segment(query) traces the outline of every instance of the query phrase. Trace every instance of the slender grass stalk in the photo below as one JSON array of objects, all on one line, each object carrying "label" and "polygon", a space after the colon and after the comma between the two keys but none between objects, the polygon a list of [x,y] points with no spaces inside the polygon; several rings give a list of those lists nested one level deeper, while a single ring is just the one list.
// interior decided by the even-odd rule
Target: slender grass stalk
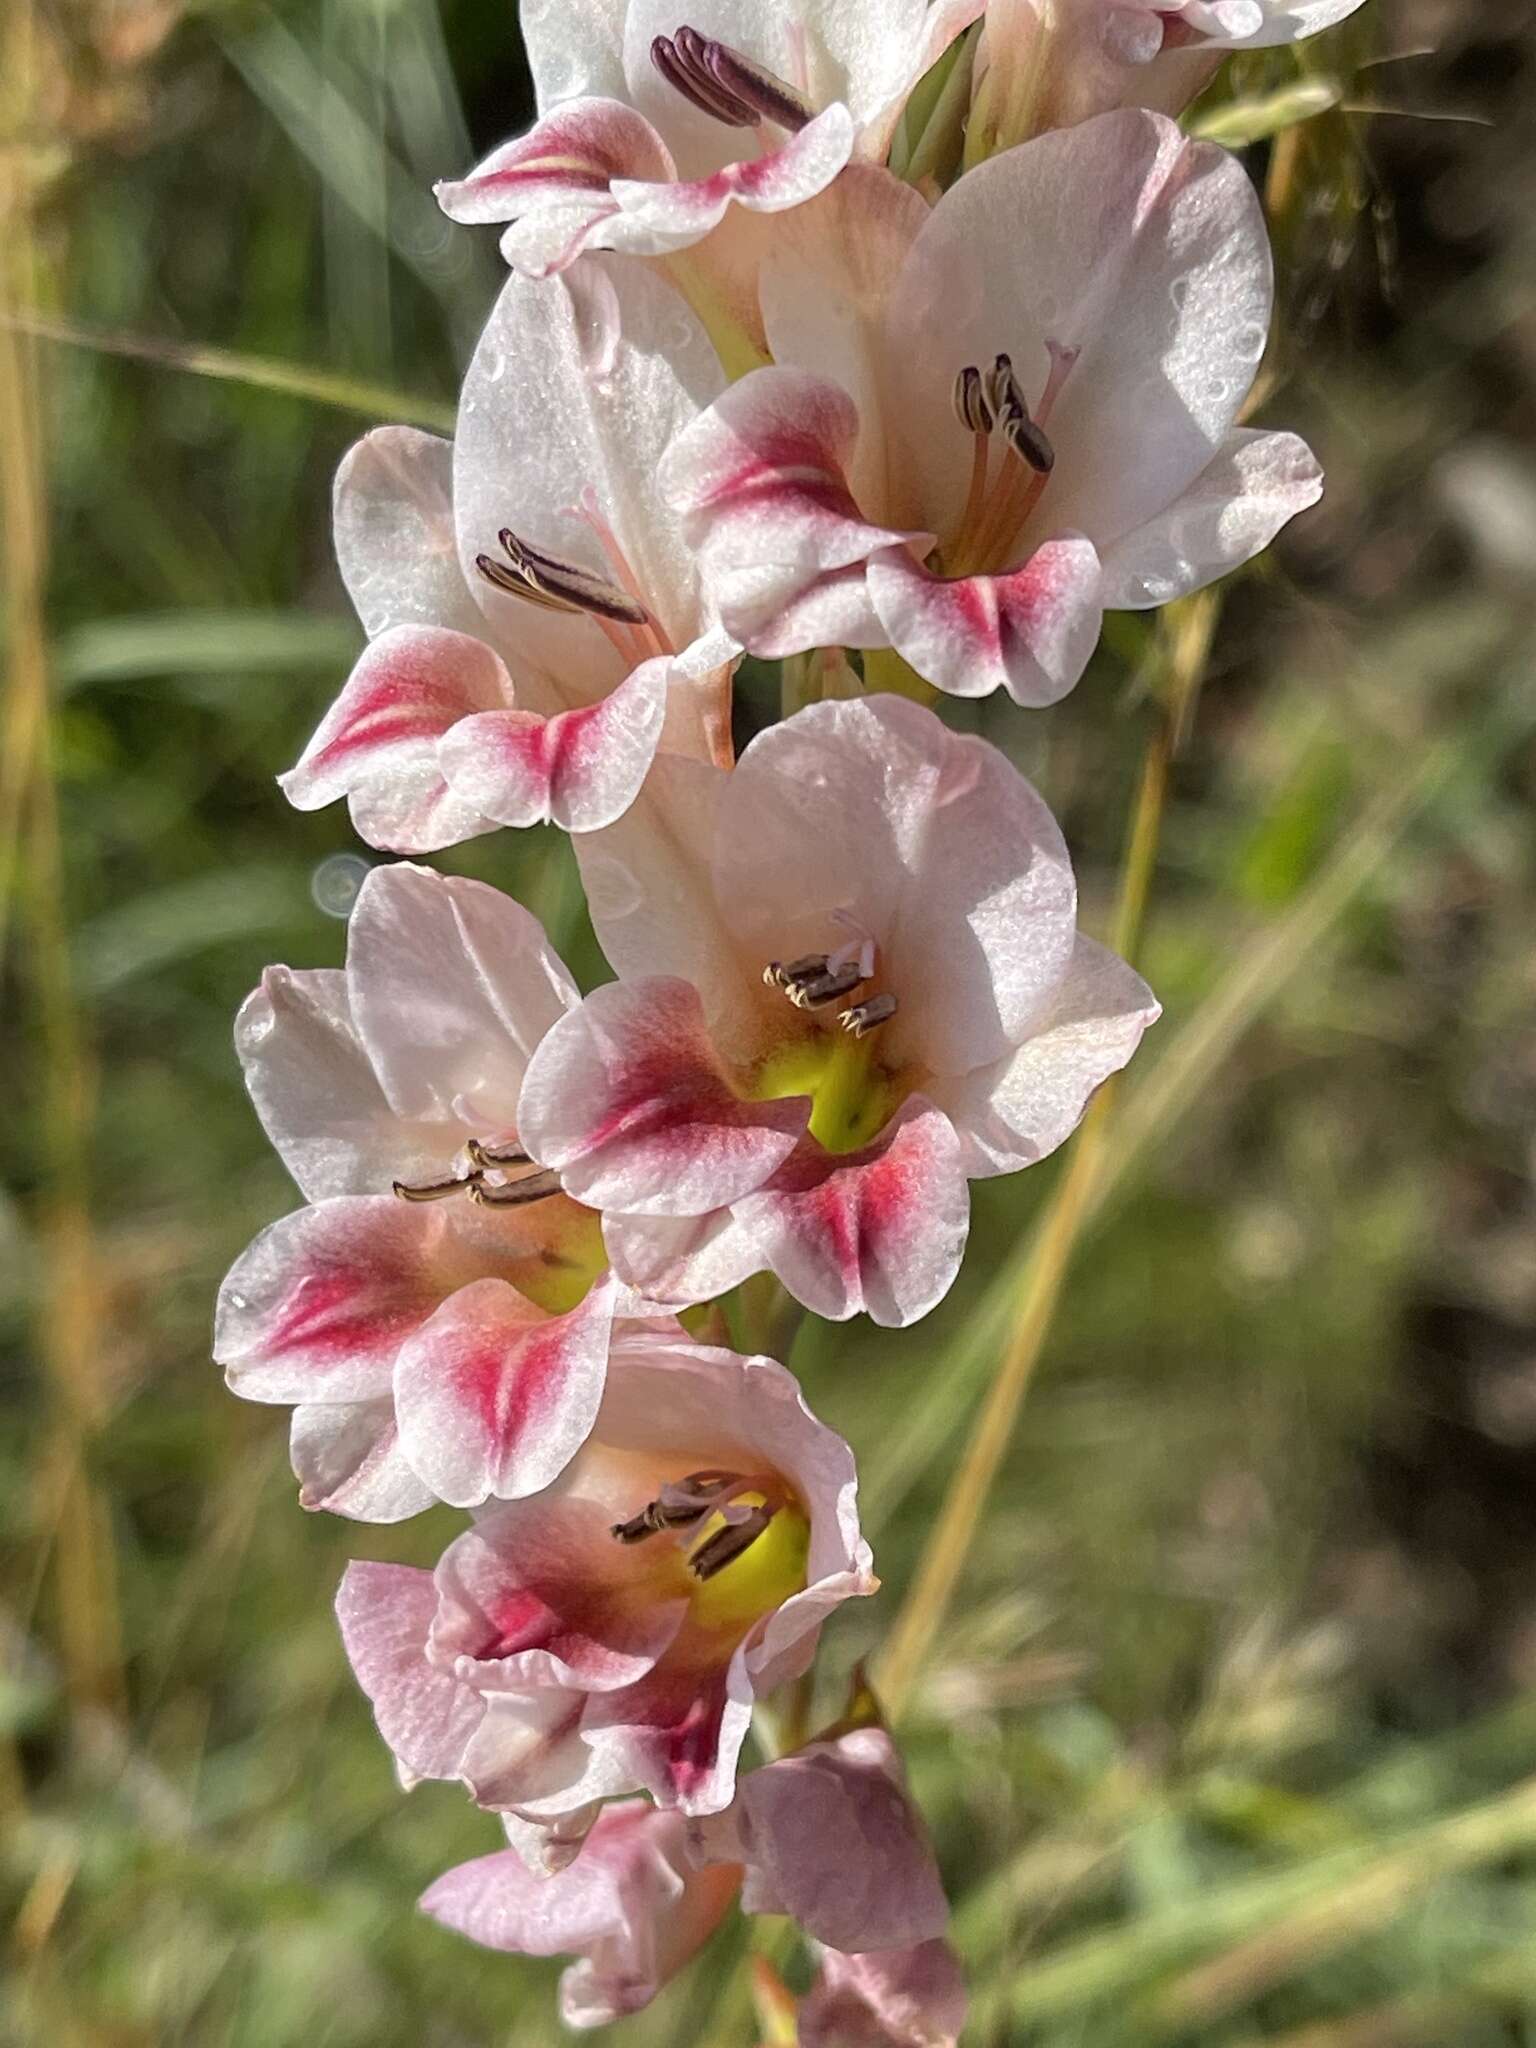
[{"label": "slender grass stalk", "polygon": [[[57,1632],[71,1699],[77,1709],[121,1703],[122,1658],[113,1539],[107,1505],[89,1473],[86,1446],[105,1414],[99,1272],[88,1202],[94,1077],[75,1001],[70,965],[61,838],[52,752],[44,594],[47,570],[47,507],[38,432],[42,413],[34,353],[14,326],[0,324],[0,497],[8,655],[4,811],[0,821],[0,902],[18,901],[30,950],[25,979],[33,1010],[38,1077],[33,1091],[42,1133],[42,1191],[38,1209],[40,1351],[52,1383],[55,1413],[36,1477],[42,1549],[52,1553]],[[24,152],[0,158],[0,226],[5,296],[30,301],[41,273]],[[33,73],[33,9],[21,3],[8,14],[0,70],[25,111]]]},{"label": "slender grass stalk", "polygon": [[8,293],[9,306],[0,305],[0,328],[37,338],[123,357],[157,367],[236,383],[365,415],[452,432],[456,409],[450,404],[369,381],[259,355],[118,330],[101,329],[43,313],[18,293]]},{"label": "slender grass stalk", "polygon": [[[1065,1173],[1053,1193],[1019,1282],[1013,1330],[962,1457],[955,1470],[905,1601],[875,1667],[875,1688],[893,1719],[905,1711],[924,1662],[948,1612],[1050,1330],[1083,1225],[1096,1203],[1118,1084],[1113,1080],[1099,1091],[1073,1143]],[[1215,593],[1205,592],[1170,609],[1163,625],[1167,680],[1156,726],[1147,744],[1124,859],[1113,932],[1115,949],[1133,961],[1139,951],[1166,807],[1172,754],[1205,672],[1220,600]]]}]

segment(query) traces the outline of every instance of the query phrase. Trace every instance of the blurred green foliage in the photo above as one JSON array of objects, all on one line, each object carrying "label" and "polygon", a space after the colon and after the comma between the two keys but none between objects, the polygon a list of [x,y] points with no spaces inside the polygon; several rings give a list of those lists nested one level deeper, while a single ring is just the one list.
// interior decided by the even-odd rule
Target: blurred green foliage
[{"label": "blurred green foliage", "polygon": [[[1240,140],[1276,199],[1283,316],[1268,417],[1305,427],[1330,470],[1329,500],[1230,594],[1196,721],[1178,760],[1145,964],[1167,1010],[1120,1106],[1124,1164],[1082,1247],[1015,1452],[907,1727],[917,1790],[932,1819],[976,1996],[972,2041],[1083,2048],[1167,2042],[1319,2048],[1536,2043],[1536,1238],[1533,1234],[1536,528],[1532,9],[1375,0],[1343,35],[1240,66],[1201,121]],[[209,1304],[229,1259],[294,1197],[242,1097],[229,1020],[266,962],[335,963],[355,845],[342,814],[295,815],[275,791],[357,644],[327,552],[327,479],[362,420],[343,406],[86,347],[38,343],[50,542],[47,643],[63,873],[55,890],[27,787],[3,1015],[8,1193],[0,1210],[2,1886],[9,1924],[4,2039],[32,2043],[416,2048],[553,2041],[552,1968],[481,1954],[413,1914],[423,1884],[497,1835],[450,1787],[401,1796],[338,1651],[328,1601],[348,1554],[431,1559],[450,1519],[379,1532],[304,1517],[293,1503],[281,1415],[230,1400],[207,1359]],[[264,359],[402,394],[402,412],[440,414],[497,285],[494,242],[441,221],[426,187],[527,117],[510,8],[478,0],[88,5],[36,11],[40,57],[5,162],[35,197],[36,262],[22,295],[42,317]],[[889,1621],[1006,1328],[1017,1248],[1059,1167],[983,1188],[963,1286],[911,1332],[805,1328],[794,1353],[814,1405],[858,1446],[885,1596],[828,1638],[823,1703]],[[1042,784],[1079,856],[1089,928],[1103,931],[1157,675],[1145,621],[1120,617],[1089,679],[1049,717],[964,708]],[[602,973],[560,839],[506,833],[446,857],[529,901],[585,981]],[[750,2044],[735,1929],[626,2037]],[[5,612],[16,693],[23,620]],[[54,1085],[78,1034],[78,1086]]]}]

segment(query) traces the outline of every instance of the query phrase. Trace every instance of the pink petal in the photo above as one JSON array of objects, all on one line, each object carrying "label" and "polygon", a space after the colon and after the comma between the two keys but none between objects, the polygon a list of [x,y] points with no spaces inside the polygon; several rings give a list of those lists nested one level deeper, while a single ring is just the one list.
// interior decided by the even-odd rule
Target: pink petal
[{"label": "pink petal", "polygon": [[604,1220],[604,1241],[616,1271],[646,1299],[665,1306],[682,1307],[715,1300],[753,1274],[766,1270],[765,1256],[754,1233],[740,1222],[733,1209],[719,1209],[702,1216],[681,1218],[611,1215]]},{"label": "pink petal", "polygon": [[761,1192],[738,1200],[733,1208],[743,1230],[755,1238],[766,1261],[796,1299],[827,1320],[845,1320],[864,1310],[882,1327],[902,1327],[921,1318],[944,1297],[958,1272],[969,1227],[969,1198],[959,1139],[948,1119],[919,1096],[909,1098],[899,1122],[863,1152],[835,1157],[808,1141]]},{"label": "pink petal", "polygon": [[404,853],[438,850],[489,829],[490,823],[451,794],[437,764],[437,741],[461,718],[512,701],[511,682],[498,656],[478,639],[443,628],[398,625],[365,648],[342,691],[295,767],[278,779],[286,794],[299,810],[317,810],[345,795],[358,832],[373,846]]},{"label": "pink petal", "polygon": [[303,1403],[294,1409],[290,1437],[290,1460],[300,1483],[300,1503],[306,1510],[331,1512],[358,1521],[388,1524],[408,1519],[433,1505],[435,1496],[414,1471],[401,1451],[392,1398],[342,1404]]},{"label": "pink petal", "polygon": [[641,2009],[687,1961],[716,1927],[736,1890],[734,1873],[689,1870],[683,1851],[683,1823],[638,1801],[628,1801],[606,1808],[569,1866],[549,1878],[532,1874],[513,1850],[481,1858],[447,1873],[421,1899],[422,1910],[481,1945],[512,1953],[536,1955],[573,1954],[583,1958],[561,1981],[561,2012],[567,2026],[596,2026]]},{"label": "pink petal", "polygon": [[821,1973],[799,2010],[798,2020],[799,2048],[956,2048],[965,2023],[967,1999],[959,1963],[946,1941],[934,1939],[911,1948],[854,1956],[831,1951],[824,1956]]},{"label": "pink petal", "polygon": [[701,240],[718,224],[733,201],[752,211],[772,214],[798,206],[828,187],[850,160],[855,142],[855,124],[846,106],[835,103],[827,107],[781,147],[762,156],[729,164],[705,178],[682,182],[640,182],[630,178],[616,178],[611,189],[621,214],[599,232],[608,245],[638,254],[661,255],[686,248]]},{"label": "pink petal", "polygon": [[657,658],[641,664],[599,703],[544,718],[515,710],[491,711],[462,721],[442,742],[439,757],[449,786],[464,804],[506,826],[522,827],[549,821],[570,832],[592,832],[616,821],[632,804],[654,758],[666,712],[671,659]]},{"label": "pink petal", "polygon": [[558,1490],[548,1495],[501,1506],[449,1547],[438,1567],[440,1606],[433,1628],[434,1654],[483,1692],[509,1695],[520,1690],[616,1691],[644,1679],[675,1638],[683,1614],[679,1601],[659,1598],[647,1581],[648,1562],[611,1538],[612,1514],[601,1504]]},{"label": "pink petal", "polygon": [[522,1141],[538,1160],[558,1171],[567,1192],[590,1207],[646,1214],[703,1214],[764,1183],[791,1152],[810,1115],[808,1099],[756,1102],[740,1099],[712,1051],[697,990],[680,980],[653,978],[601,987],[549,1033],[529,1066],[520,1106]]},{"label": "pink petal", "polygon": [[1037,548],[1023,567],[1005,575],[944,579],[919,566],[905,550],[890,550],[868,562],[868,598],[890,642],[923,677],[952,696],[982,697],[1002,686],[1019,704],[1039,708],[1059,701],[1079,679],[1096,646],[1102,625],[1099,559],[1091,541],[1079,535],[1050,540]]},{"label": "pink petal", "polygon": [[432,1575],[409,1567],[357,1561],[348,1567],[338,1592],[336,1610],[346,1651],[360,1686],[372,1702],[381,1735],[402,1765],[416,1778],[451,1778],[457,1774],[459,1760],[484,1711],[478,1696],[449,1675],[433,1668],[426,1658],[427,1638],[438,1601]]},{"label": "pink petal", "polygon": [[[675,441],[661,468],[661,489],[684,519],[685,531],[699,548],[705,578],[728,632],[754,652],[784,654],[820,643],[803,635],[821,627],[815,612],[792,629],[784,624],[786,609],[809,598],[824,580],[910,538],[929,544],[931,536],[906,534],[868,523],[851,495],[847,474],[859,438],[860,420],[854,403],[839,385],[802,370],[773,368],[753,372],[732,386]],[[846,634],[856,629],[858,602],[844,581],[836,603]]]},{"label": "pink petal", "polygon": [[497,1269],[493,1253],[461,1238],[444,1208],[412,1205],[389,1196],[337,1198],[283,1217],[258,1236],[232,1269],[220,1291],[213,1351],[235,1393],[258,1402],[348,1401],[384,1397],[399,1349],[455,1287],[481,1271]]},{"label": "pink petal", "polygon": [[490,1496],[513,1500],[539,1491],[556,1479],[589,1434],[601,1398],[613,1311],[614,1282],[595,1286],[579,1306],[563,1316],[545,1316],[504,1281],[486,1278],[457,1291],[404,1347],[395,1367],[394,1388],[403,1446],[411,1465],[439,1499],[459,1507],[473,1506]]},{"label": "pink petal", "polygon": [[441,181],[434,189],[440,205],[450,218],[465,224],[501,223],[550,207],[588,208],[594,220],[613,209],[607,202],[610,182],[615,178],[668,180],[675,174],[672,159],[650,123],[631,108],[608,98],[569,99],[539,121],[527,134],[497,148],[462,180]]},{"label": "pink petal", "polygon": [[710,1853],[746,1863],[743,1910],[790,1915],[814,1940],[850,1953],[906,1947],[944,1933],[949,1913],[926,1830],[905,1790],[899,1758],[883,1729],[866,1728],[778,1759],[742,1778],[734,1807],[720,1822],[702,1824],[718,1831]]}]

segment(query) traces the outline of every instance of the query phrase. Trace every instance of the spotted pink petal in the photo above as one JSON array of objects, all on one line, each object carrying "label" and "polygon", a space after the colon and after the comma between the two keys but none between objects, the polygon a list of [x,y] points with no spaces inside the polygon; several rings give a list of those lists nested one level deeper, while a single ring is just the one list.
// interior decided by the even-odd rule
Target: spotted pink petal
[{"label": "spotted pink petal", "polygon": [[236,1394],[259,1402],[346,1401],[384,1398],[399,1350],[458,1284],[499,1269],[495,1241],[459,1232],[444,1206],[415,1206],[386,1195],[335,1198],[285,1216],[262,1232],[232,1268],[221,1290],[216,1314],[214,1352]]},{"label": "spotted pink petal", "polygon": [[601,987],[551,1030],[530,1062],[518,1112],[523,1143],[536,1159],[559,1172],[567,1193],[592,1208],[656,1215],[703,1214],[763,1185],[790,1155],[810,1116],[809,1100],[747,1101],[737,1096],[712,1047],[697,990],[678,979],[655,977]]},{"label": "spotted pink petal", "polygon": [[678,436],[661,467],[661,488],[699,551],[703,573],[727,631],[756,654],[779,656],[827,643],[829,633],[842,644],[881,644],[884,635],[855,572],[873,556],[911,541],[931,545],[931,536],[891,530],[866,521],[847,482],[860,431],[859,410],[841,386],[801,369],[769,368],[752,373],[735,384]]},{"label": "spotted pink petal", "polygon": [[291,1463],[300,1483],[300,1504],[308,1510],[328,1512],[363,1522],[387,1524],[408,1519],[434,1505],[435,1495],[413,1469],[401,1450],[393,1400],[389,1398],[340,1404],[304,1403],[294,1409],[290,1438]]},{"label": "spotted pink petal", "polygon": [[474,1506],[492,1496],[513,1500],[539,1491],[554,1481],[588,1436],[601,1398],[617,1283],[610,1279],[593,1288],[578,1307],[561,1316],[547,1316],[501,1279],[484,1278],[456,1291],[403,1348],[395,1368],[394,1389],[402,1442],[410,1464],[440,1500],[458,1507]]},{"label": "spotted pink petal", "polygon": [[856,141],[856,126],[846,106],[834,102],[779,148],[757,158],[730,163],[707,177],[681,182],[656,182],[617,177],[610,188],[621,213],[599,233],[613,238],[605,244],[637,254],[664,255],[698,243],[722,220],[733,202],[751,211],[772,214],[798,206],[827,188],[850,161]]},{"label": "spotted pink petal", "polygon": [[479,1696],[450,1673],[433,1668],[426,1656],[427,1640],[438,1602],[432,1574],[409,1567],[373,1562],[355,1562],[348,1567],[337,1594],[336,1610],[346,1651],[359,1684],[372,1703],[381,1735],[404,1769],[415,1778],[451,1778],[484,1710]]},{"label": "spotted pink petal", "polygon": [[355,826],[369,844],[402,854],[439,850],[490,829],[490,822],[450,791],[438,764],[438,742],[459,720],[512,702],[512,684],[498,656],[478,639],[449,629],[411,625],[394,627],[369,644],[296,766],[278,779],[290,801],[301,810],[317,810],[345,795]]},{"label": "spotted pink petal", "polygon": [[846,1156],[828,1155],[808,1140],[762,1190],[733,1204],[737,1224],[757,1243],[762,1259],[799,1301],[827,1320],[845,1320],[862,1311],[883,1327],[904,1327],[928,1313],[950,1288],[961,1263],[969,1225],[969,1196],[960,1140],[947,1117],[919,1096],[910,1097],[899,1120],[870,1147]]},{"label": "spotted pink petal", "polygon": [[592,832],[617,821],[635,800],[655,754],[665,718],[672,660],[663,656],[640,664],[604,700],[547,718],[513,709],[490,711],[462,720],[443,740],[438,756],[451,791],[465,806],[503,825],[521,827],[549,821],[569,832]]},{"label": "spotted pink petal", "polygon": [[944,579],[921,567],[906,551],[893,549],[869,561],[867,572],[869,599],[891,645],[928,681],[952,696],[979,697],[1004,687],[1019,704],[1035,708],[1058,702],[1078,681],[1098,641],[1102,623],[1099,558],[1092,543],[1081,535],[1070,535],[1042,544],[1021,568],[1005,575]]}]

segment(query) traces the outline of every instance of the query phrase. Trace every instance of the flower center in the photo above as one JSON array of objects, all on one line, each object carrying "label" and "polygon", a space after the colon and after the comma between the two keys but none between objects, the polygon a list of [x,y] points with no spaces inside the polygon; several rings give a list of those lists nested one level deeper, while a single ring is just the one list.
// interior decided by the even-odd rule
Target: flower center
[{"label": "flower center", "polygon": [[[470,1169],[431,1184],[391,1183],[396,1198],[415,1203],[436,1201],[463,1193],[476,1203],[494,1207],[515,1207],[542,1200],[561,1191],[558,1176],[550,1169],[535,1167],[528,1154],[515,1146],[493,1147],[471,1138],[464,1147]],[[531,1171],[512,1178],[509,1169],[530,1167]]]},{"label": "flower center", "polygon": [[[957,376],[952,401],[961,425],[974,436],[971,480],[965,507],[956,534],[942,547],[940,559],[944,574],[957,577],[1007,568],[1020,534],[1042,498],[1055,464],[1055,452],[1044,427],[1080,351],[1047,341],[1051,367],[1040,400],[1031,412],[1008,355],[999,353],[990,372],[968,364]],[[1001,458],[994,465],[994,443],[1002,441]]]},{"label": "flower center", "polygon": [[484,553],[476,555],[477,571],[492,587],[541,609],[591,617],[623,657],[632,664],[675,649],[644,601],[639,581],[591,486],[586,486],[570,511],[592,529],[613,571],[613,581],[597,575],[571,560],[537,548],[506,526],[497,533],[504,560]]},{"label": "flower center", "polygon": [[855,998],[836,1012],[837,1032],[815,1027],[761,1063],[752,1093],[759,1101],[806,1095],[813,1100],[809,1132],[829,1153],[850,1153],[871,1141],[899,1104],[904,1090],[878,1055],[878,1029],[897,1013],[897,997],[873,987],[879,953],[873,940],[861,933],[833,952],[810,954],[786,963],[773,960],[762,971],[765,984],[781,993],[796,1010],[813,1014]]},{"label": "flower center", "polygon": [[693,1619],[707,1628],[743,1630],[805,1586],[810,1523],[778,1477],[740,1474],[712,1467],[666,1483],[653,1500],[630,1518],[612,1525],[611,1535],[626,1546],[670,1536],[682,1552]]},{"label": "flower center", "polygon": [[796,88],[730,46],[705,36],[692,27],[682,26],[671,36],[659,35],[653,40],[650,54],[654,66],[668,84],[703,113],[732,127],[756,127],[766,120],[795,133],[814,117],[814,108]]}]

